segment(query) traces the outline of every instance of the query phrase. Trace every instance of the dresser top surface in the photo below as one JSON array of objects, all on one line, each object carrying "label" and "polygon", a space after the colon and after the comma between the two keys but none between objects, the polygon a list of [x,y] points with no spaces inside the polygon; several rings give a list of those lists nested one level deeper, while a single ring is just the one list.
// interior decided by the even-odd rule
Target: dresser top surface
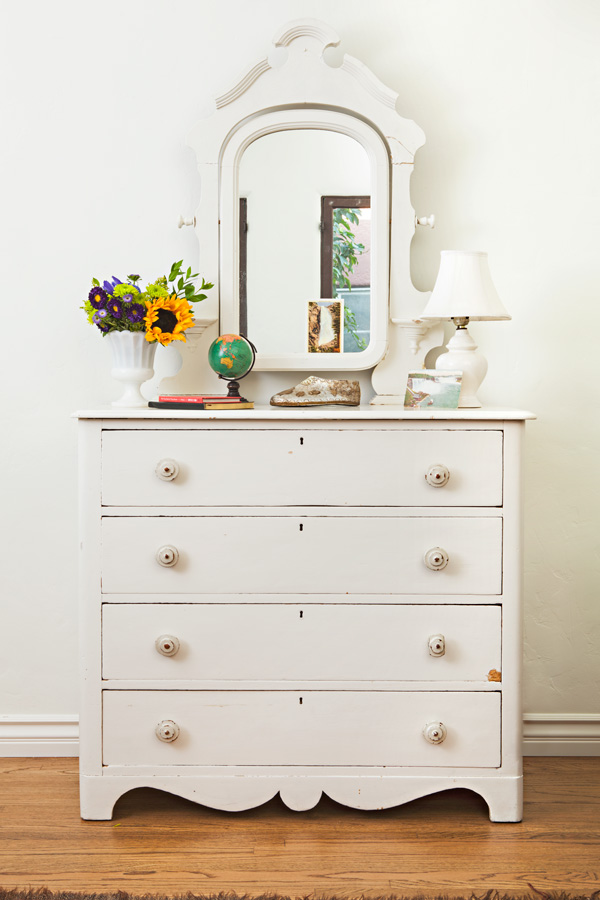
[{"label": "dresser top surface", "polygon": [[252,410],[174,410],[149,408],[129,409],[109,407],[77,411],[74,415],[78,419],[130,420],[160,421],[169,420],[220,420],[281,421],[336,420],[441,421],[522,421],[536,418],[532,412],[514,409],[492,408],[442,410],[413,410],[393,405],[362,405],[358,407],[328,406],[296,408],[277,408],[267,405],[258,405]]}]

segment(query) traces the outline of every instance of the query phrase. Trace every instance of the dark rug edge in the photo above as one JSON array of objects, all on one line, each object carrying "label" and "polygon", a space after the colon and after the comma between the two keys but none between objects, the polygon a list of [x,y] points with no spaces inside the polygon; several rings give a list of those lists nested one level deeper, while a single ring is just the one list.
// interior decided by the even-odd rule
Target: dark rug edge
[{"label": "dark rug edge", "polygon": [[539,890],[528,882],[531,891],[523,893],[491,890],[484,892],[466,891],[460,895],[437,892],[426,893],[420,892],[408,895],[399,894],[377,895],[351,894],[329,895],[321,892],[304,895],[289,895],[273,893],[252,894],[246,893],[225,892],[206,894],[197,894],[190,892],[169,894],[157,893],[137,894],[119,890],[111,892],[85,892],[53,891],[45,887],[23,889],[13,888],[0,888],[0,900],[600,900],[600,888],[589,893]]}]

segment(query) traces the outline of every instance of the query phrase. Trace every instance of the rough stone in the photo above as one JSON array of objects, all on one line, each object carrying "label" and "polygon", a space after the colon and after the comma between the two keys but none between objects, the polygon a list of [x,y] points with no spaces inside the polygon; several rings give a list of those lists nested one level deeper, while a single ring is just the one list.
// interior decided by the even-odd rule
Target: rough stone
[{"label": "rough stone", "polygon": [[309,376],[297,385],[274,395],[270,401],[271,405],[279,407],[291,407],[325,405],[339,405],[358,406],[360,402],[360,386],[358,381],[335,379],[326,379],[316,376]]}]

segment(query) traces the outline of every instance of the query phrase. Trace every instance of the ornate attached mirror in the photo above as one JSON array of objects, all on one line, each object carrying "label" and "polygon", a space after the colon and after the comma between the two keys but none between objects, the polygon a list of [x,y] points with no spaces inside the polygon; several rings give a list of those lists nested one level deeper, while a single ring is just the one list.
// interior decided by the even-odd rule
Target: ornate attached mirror
[{"label": "ornate attached mirror", "polygon": [[[221,162],[220,309],[222,331],[247,333],[257,348],[256,369],[363,369],[376,365],[385,353],[388,309],[389,227],[389,167],[386,147],[377,133],[362,120],[336,110],[290,109],[263,113],[240,125],[227,142]],[[346,216],[339,231],[349,247],[364,247],[367,252],[357,251],[334,280],[334,253],[340,259],[340,238],[329,242],[330,263],[321,270],[325,249],[324,207],[327,199],[369,197],[367,245],[358,240],[366,227],[360,228],[361,207],[346,207]],[[364,254],[368,295],[366,310],[353,306],[351,278]],[[358,324],[368,325],[360,335]],[[333,219],[331,204],[327,209]]]},{"label": "ornate attached mirror", "polygon": [[[371,293],[373,274],[371,199],[374,187],[368,151],[354,138],[344,133],[319,128],[274,131],[253,142],[244,152],[239,169],[238,187],[240,202],[239,245],[239,326],[242,333],[249,333],[265,357],[294,356],[308,352],[341,353],[366,353],[371,343]],[[333,321],[339,311],[339,322]]]},{"label": "ornate attached mirror", "polygon": [[202,200],[196,219],[202,267],[217,284],[211,300],[204,302],[203,314],[219,316],[219,331],[247,334],[257,347],[256,370],[310,370],[318,372],[372,369],[377,402],[397,402],[406,382],[403,373],[426,329],[416,321],[427,299],[411,285],[409,255],[416,220],[409,196],[409,181],[415,153],[424,140],[420,127],[396,113],[397,94],[379,81],[360,61],[345,55],[339,65],[329,65],[326,51],[340,42],[333,29],[315,20],[303,19],[286,26],[275,38],[273,60],[261,59],[233,88],[216,99],[216,107],[188,139],[197,155],[201,179]]}]

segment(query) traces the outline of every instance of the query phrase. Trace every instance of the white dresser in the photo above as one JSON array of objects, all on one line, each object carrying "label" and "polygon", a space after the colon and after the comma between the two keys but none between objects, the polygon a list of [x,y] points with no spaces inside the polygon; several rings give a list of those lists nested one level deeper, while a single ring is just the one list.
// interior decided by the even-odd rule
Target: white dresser
[{"label": "white dresser", "polygon": [[289,807],[300,810],[315,806],[323,792],[341,804],[366,809],[389,807],[452,787],[470,788],[485,797],[493,821],[519,821],[522,813],[521,732],[521,613],[520,446],[527,412],[479,410],[430,413],[383,407],[233,412],[94,411],[80,413],[81,579],[81,812],[85,819],[109,819],[119,796],[138,786],[156,787],[218,809],[243,810],[263,803],[278,793]]}]

